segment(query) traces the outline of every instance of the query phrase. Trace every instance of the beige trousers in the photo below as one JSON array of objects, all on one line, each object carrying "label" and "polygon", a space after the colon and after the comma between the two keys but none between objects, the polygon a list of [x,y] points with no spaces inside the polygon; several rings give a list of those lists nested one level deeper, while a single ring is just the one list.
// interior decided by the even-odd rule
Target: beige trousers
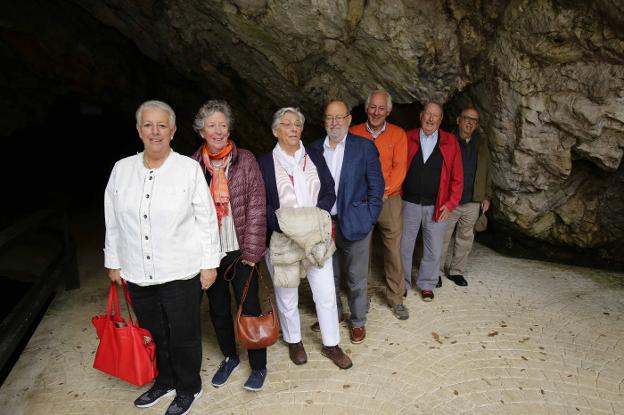
[{"label": "beige trousers", "polygon": [[379,231],[382,240],[383,248],[384,272],[387,285],[386,297],[389,305],[393,306],[397,304],[402,304],[405,289],[400,251],[401,236],[403,224],[402,215],[402,200],[400,195],[393,195],[384,201],[382,210],[379,217],[376,225]]},{"label": "beige trousers", "polygon": [[445,235],[442,247],[440,266],[440,271],[442,275],[463,275],[466,268],[468,256],[472,248],[474,237],[474,226],[479,216],[480,208],[480,203],[476,202],[469,202],[458,206],[449,216]]}]

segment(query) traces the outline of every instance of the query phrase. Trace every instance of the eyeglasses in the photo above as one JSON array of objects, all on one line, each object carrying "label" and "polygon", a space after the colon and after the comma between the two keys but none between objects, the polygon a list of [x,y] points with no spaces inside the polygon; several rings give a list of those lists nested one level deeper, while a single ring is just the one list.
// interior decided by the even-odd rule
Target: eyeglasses
[{"label": "eyeglasses", "polygon": [[478,123],[479,119],[477,118],[472,117],[468,116],[462,116],[461,118],[466,121],[472,122],[474,123]]},{"label": "eyeglasses", "polygon": [[347,115],[338,115],[334,116],[328,115],[325,116],[325,121],[329,123],[333,121],[339,123],[340,123],[345,119],[351,115],[349,114],[345,114]]},{"label": "eyeglasses", "polygon": [[294,126],[295,128],[300,130],[303,128],[303,124],[298,122],[293,123],[287,122],[289,123],[281,122],[279,124],[284,127],[284,128],[289,129]]}]

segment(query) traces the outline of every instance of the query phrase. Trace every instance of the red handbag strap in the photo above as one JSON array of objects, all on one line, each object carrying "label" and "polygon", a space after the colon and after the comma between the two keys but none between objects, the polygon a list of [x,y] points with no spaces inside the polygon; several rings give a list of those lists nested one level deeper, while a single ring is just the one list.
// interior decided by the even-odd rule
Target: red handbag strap
[{"label": "red handbag strap", "polygon": [[[120,312],[118,299],[117,288],[115,283],[111,281],[111,286],[110,286],[108,302],[107,309],[107,315],[109,318],[113,315],[120,317]],[[114,315],[112,313],[114,307]]]},{"label": "red handbag strap", "polygon": [[[118,296],[118,290],[116,282],[111,282],[107,310],[107,315],[109,319],[111,315],[114,307],[114,315],[121,318]],[[126,280],[122,280],[122,286],[130,323],[131,325],[135,325],[136,327],[140,327],[138,321],[135,323],[132,317],[132,310],[131,312],[132,301],[128,289]]]},{"label": "red handbag strap", "polygon": [[136,327],[140,327],[138,320],[137,319],[136,325],[132,317],[132,312],[131,308],[132,304],[131,296],[130,296],[126,280],[122,280],[122,286],[124,294],[124,297],[126,301],[127,311],[128,311],[129,319],[131,325],[135,325]]}]

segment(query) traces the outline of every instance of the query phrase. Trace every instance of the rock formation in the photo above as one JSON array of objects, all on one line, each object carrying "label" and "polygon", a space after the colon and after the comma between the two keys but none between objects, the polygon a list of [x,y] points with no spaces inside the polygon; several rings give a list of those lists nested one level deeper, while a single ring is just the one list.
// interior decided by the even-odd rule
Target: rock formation
[{"label": "rock formation", "polygon": [[462,105],[474,105],[481,113],[481,130],[488,139],[492,154],[494,222],[507,231],[588,253],[595,258],[624,263],[624,172],[621,159],[624,152],[624,2],[620,0],[573,1],[569,0],[438,0],[417,1],[404,0],[282,1],[258,0],[204,1],[192,0],[74,0],[75,5],[130,40],[145,57],[197,86],[197,97],[224,97],[232,103],[239,121],[237,133],[254,151],[267,150],[273,143],[269,130],[271,112],[282,105],[300,106],[312,124],[319,124],[322,104],[329,97],[341,97],[354,105],[362,103],[370,90],[382,86],[392,94],[396,103],[411,104],[433,99],[446,103],[446,119],[453,119]]}]

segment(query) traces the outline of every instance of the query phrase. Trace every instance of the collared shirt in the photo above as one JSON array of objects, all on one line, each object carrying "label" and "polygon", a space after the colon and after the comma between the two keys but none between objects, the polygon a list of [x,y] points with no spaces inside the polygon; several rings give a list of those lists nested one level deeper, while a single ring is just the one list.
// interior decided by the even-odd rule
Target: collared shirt
[{"label": "collared shirt", "polygon": [[163,165],[156,169],[147,169],[143,163],[143,153],[122,159],[115,164],[105,191],[105,217],[106,229],[104,255],[106,269],[121,269],[121,274],[124,279],[139,285],[151,285],[194,277],[202,269],[218,268],[222,256],[215,207],[199,164],[194,160],[172,151]]},{"label": "collared shirt", "polygon": [[[335,193],[338,194],[339,185],[345,148],[346,138],[346,133],[345,137],[338,143],[334,149],[330,146],[329,137],[326,136],[323,145],[323,154],[331,174],[334,179],[335,185]],[[337,215],[337,202],[335,202],[331,210],[330,215]]]},{"label": "collared shirt", "polygon": [[380,130],[376,132],[371,128],[368,122],[369,121],[366,121],[365,126],[366,126],[366,130],[369,132],[373,139],[376,139],[385,131],[386,127],[386,122],[385,120]]},{"label": "collared shirt", "polygon": [[424,162],[426,163],[428,159],[434,150],[438,140],[438,130],[431,134],[432,135],[426,136],[421,127],[419,134],[420,138],[420,145],[423,157]]}]

